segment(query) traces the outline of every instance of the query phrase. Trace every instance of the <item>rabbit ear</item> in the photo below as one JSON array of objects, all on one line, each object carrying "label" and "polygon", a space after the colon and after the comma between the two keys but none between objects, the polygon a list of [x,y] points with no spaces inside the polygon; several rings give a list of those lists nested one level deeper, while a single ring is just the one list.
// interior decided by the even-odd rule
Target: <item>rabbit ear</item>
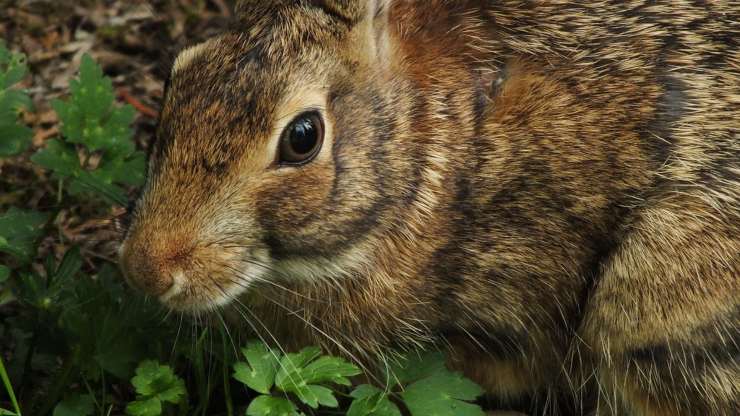
[{"label": "rabbit ear", "polygon": [[352,25],[353,25],[361,21],[367,14],[366,9],[374,1],[370,0],[316,0],[312,2],[317,6],[320,7],[330,15]]},{"label": "rabbit ear", "polygon": [[238,0],[236,4],[236,15],[239,23],[248,28],[253,35],[268,29],[281,12],[301,10],[315,8],[320,9],[335,25],[330,32],[349,44],[348,51],[352,51],[357,58],[372,64],[379,62],[388,62],[387,57],[390,50],[390,37],[388,33],[388,15],[392,0],[309,0],[305,1],[293,0]]},{"label": "rabbit ear", "polygon": [[[348,25],[353,26],[363,21],[368,17],[377,17],[385,10],[387,10],[387,4],[391,0],[309,0],[307,3],[312,6],[321,8],[329,15],[339,20]],[[242,20],[256,21],[265,16],[269,16],[277,9],[299,6],[302,2],[292,0],[237,0],[235,7],[235,15]]]},{"label": "rabbit ear", "polygon": [[391,0],[317,0],[328,14],[332,15],[350,25],[350,35],[348,41],[354,43],[352,50],[361,52],[364,58],[370,63],[390,63],[391,40],[389,33],[388,17]]}]

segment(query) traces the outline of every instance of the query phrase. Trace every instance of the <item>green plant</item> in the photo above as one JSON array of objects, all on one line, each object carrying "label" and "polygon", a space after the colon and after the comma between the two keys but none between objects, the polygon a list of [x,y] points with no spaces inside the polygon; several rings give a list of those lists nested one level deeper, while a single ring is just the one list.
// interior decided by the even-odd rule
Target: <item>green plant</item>
[{"label": "green plant", "polygon": [[[339,406],[335,391],[327,386],[351,386],[350,377],[361,374],[360,368],[340,358],[322,355],[319,348],[307,347],[297,353],[282,354],[261,343],[253,342],[241,351],[247,362],[240,361],[234,364],[234,378],[261,394],[250,403],[246,411],[247,416],[289,416],[302,414],[299,405],[303,404],[314,410],[320,406],[335,408]],[[400,406],[406,408],[412,416],[484,416],[480,407],[471,402],[482,394],[482,389],[474,383],[458,374],[449,371],[445,366],[444,356],[440,353],[428,353],[400,358],[387,375],[387,380],[395,380],[383,390],[370,384],[360,384],[349,394],[353,400],[347,411],[347,416],[401,416]]]},{"label": "green plant", "polygon": [[94,400],[92,396],[88,394],[72,394],[56,405],[52,416],[91,416],[94,412]]},{"label": "green plant", "polygon": [[[340,358],[321,355],[320,348],[308,347],[297,353],[280,354],[261,343],[256,342],[241,350],[247,361],[234,363],[234,378],[262,394],[252,401],[247,410],[247,416],[261,416],[279,414],[297,414],[297,408],[287,395],[291,394],[301,403],[315,409],[321,406],[334,408],[339,405],[333,391],[326,384],[350,385],[349,377],[359,374],[360,370],[354,365]],[[270,395],[274,385],[277,395]]]},{"label": "green plant", "polygon": [[132,133],[129,127],[133,120],[135,113],[131,105],[116,106],[111,82],[89,55],[84,55],[81,62],[79,78],[70,83],[71,97],[66,101],[56,100],[51,104],[61,120],[63,139],[53,139],[48,142],[45,148],[31,158],[34,162],[52,171],[59,179],[67,182],[69,191],[74,194],[90,192],[101,196],[111,203],[125,205],[127,201],[125,192],[121,185],[138,186],[143,183],[145,158],[143,153],[135,150],[135,145],[131,139]]},{"label": "green plant", "polygon": [[[143,176],[143,155],[135,150],[129,125],[133,115],[131,108],[115,106],[111,83],[88,55],[82,61],[80,77],[72,82],[72,96],[67,102],[59,101],[53,105],[63,123],[63,138],[52,140],[32,157],[33,161],[51,170],[60,184],[56,204],[44,212],[12,206],[0,211],[0,306],[6,305],[13,314],[0,322],[0,353],[7,351],[11,359],[7,372],[3,369],[6,388],[10,388],[10,379],[17,380],[21,397],[34,385],[44,385],[44,400],[34,400],[24,406],[11,394],[15,413],[35,414],[80,415],[91,413],[94,407],[103,415],[110,379],[128,379],[138,361],[152,354],[152,347],[161,348],[160,344],[149,345],[141,327],[156,327],[165,335],[172,325],[152,325],[153,309],[135,298],[123,296],[123,289],[115,265],[98,261],[93,269],[82,270],[84,259],[79,249],[62,240],[56,243],[69,247],[60,259],[47,249],[39,250],[41,240],[53,242],[62,236],[57,223],[60,216],[71,208],[73,202],[63,199],[61,192],[63,183],[68,182],[67,190],[72,194],[87,193],[102,197],[92,206],[101,210],[108,209],[113,201],[125,204],[125,192],[117,183],[132,185],[140,183]],[[26,69],[22,55],[10,52],[0,43],[0,133],[15,133],[0,136],[0,157],[20,153],[28,147],[31,129],[17,124],[17,111],[30,108],[30,100],[22,91],[10,88],[24,77]]]},{"label": "green plant", "polygon": [[134,416],[157,416],[161,414],[165,403],[178,404],[183,403],[186,397],[186,392],[184,383],[182,379],[176,376],[170,367],[151,360],[147,360],[140,363],[136,370],[136,375],[132,378],[131,382],[135,388],[137,395],[137,399],[127,405],[126,410],[127,414]]},{"label": "green plant", "polygon": [[31,99],[23,90],[12,88],[25,77],[27,70],[25,63],[25,58],[22,54],[12,53],[5,47],[4,43],[0,40],[0,139],[0,158],[19,154],[29,146],[32,135],[31,129],[24,125],[18,123],[17,119],[19,110],[31,108]]},{"label": "green plant", "polygon": [[21,416],[21,411],[19,406],[11,383],[8,376],[2,357],[0,357],[0,378],[9,397],[14,410],[12,411],[0,408],[0,415]]}]

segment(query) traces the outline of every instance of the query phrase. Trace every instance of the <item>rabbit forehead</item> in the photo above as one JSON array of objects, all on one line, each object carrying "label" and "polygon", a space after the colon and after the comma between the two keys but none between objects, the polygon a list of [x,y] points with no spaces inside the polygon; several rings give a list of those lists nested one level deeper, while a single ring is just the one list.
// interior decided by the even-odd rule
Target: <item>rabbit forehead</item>
[{"label": "rabbit forehead", "polygon": [[281,108],[290,98],[315,89],[316,79],[323,78],[328,56],[319,50],[309,50],[289,58],[268,54],[260,44],[252,41],[244,33],[230,33],[187,49],[177,58],[161,115],[157,141],[153,150],[154,159],[159,161],[154,165],[192,161],[192,154],[199,154],[202,164],[223,166],[247,153],[256,151],[271,134],[278,118],[285,116]]}]

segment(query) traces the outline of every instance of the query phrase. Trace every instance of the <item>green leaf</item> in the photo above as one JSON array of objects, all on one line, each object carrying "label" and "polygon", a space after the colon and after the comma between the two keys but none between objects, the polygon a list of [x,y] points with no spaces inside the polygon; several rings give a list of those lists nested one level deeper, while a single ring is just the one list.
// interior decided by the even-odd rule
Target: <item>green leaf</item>
[{"label": "green leaf", "polygon": [[337,407],[338,403],[332,390],[326,387],[317,385],[306,385],[302,383],[297,383],[289,386],[286,392],[294,393],[300,401],[313,408],[317,408],[321,405],[328,407]]},{"label": "green leaf", "polygon": [[0,41],[0,88],[5,89],[10,87],[22,80],[25,76],[27,69],[25,62],[25,56],[17,53],[13,53],[6,48],[4,42]]},{"label": "green leaf", "polygon": [[3,283],[9,278],[11,270],[7,266],[1,265],[0,266],[0,283]]},{"label": "green leaf", "polygon": [[83,262],[80,252],[79,247],[72,247],[66,252],[55,273],[54,279],[57,284],[65,282],[73,277],[78,273],[82,266]]},{"label": "green leaf", "polygon": [[286,354],[280,361],[280,369],[277,374],[275,380],[275,384],[279,387],[284,386],[286,382],[295,382],[299,379],[298,375],[300,368],[321,355],[321,350],[317,347],[306,347],[299,352]]},{"label": "green leaf", "polygon": [[356,366],[339,357],[322,356],[301,369],[300,374],[306,383],[317,383],[330,382],[348,386],[351,384],[348,377],[360,374],[361,370]]},{"label": "green leaf", "polygon": [[31,129],[18,123],[18,112],[22,109],[31,107],[30,97],[23,91],[11,88],[25,77],[27,70],[25,63],[25,57],[21,54],[11,53],[0,40],[0,156],[10,156],[20,153],[29,146],[32,135]]},{"label": "green leaf", "polygon": [[22,262],[26,263],[30,262],[36,251],[35,241],[42,235],[44,226],[49,218],[48,214],[31,211],[23,211],[12,206],[8,211],[0,215],[0,252],[5,252],[10,254]]},{"label": "green leaf", "polygon": [[73,146],[64,143],[58,140],[49,140],[45,149],[40,150],[30,158],[35,163],[52,171],[63,178],[72,178],[68,190],[73,194],[79,194],[91,192],[101,196],[110,203],[125,205],[127,201],[125,190],[113,183],[120,183],[135,186],[141,185],[144,179],[145,165],[145,156],[139,152],[134,153],[129,159],[116,159],[103,163],[97,170],[85,170],[80,165],[78,156]]},{"label": "green leaf", "polygon": [[[16,123],[16,116],[8,117],[0,114],[0,157],[12,156],[21,153],[30,145],[33,132],[29,127],[22,125]],[[0,101],[0,106],[4,105]],[[4,94],[0,91],[0,95]]]},{"label": "green leaf", "polygon": [[31,99],[24,90],[14,89],[7,88],[9,89],[0,89],[0,120],[14,124],[18,117],[20,110],[33,108]]},{"label": "green leaf", "polygon": [[312,407],[316,408],[318,406],[316,404],[324,406],[333,408],[338,406],[338,403],[336,399],[332,390],[326,387],[317,385],[310,385],[306,387],[307,391],[301,391],[303,397],[315,397],[317,403],[312,405],[304,399],[304,403],[308,404]]},{"label": "green leaf", "polygon": [[[64,140],[50,140],[44,149],[39,151],[32,157],[32,161],[52,171],[60,178],[69,179],[66,190],[72,194],[83,194],[92,193],[103,197],[107,202],[122,205],[127,204],[127,196],[121,185],[138,186],[143,185],[145,172],[145,154],[136,151],[130,126],[135,116],[135,110],[129,105],[119,106],[115,105],[113,88],[110,79],[104,76],[102,69],[95,63],[89,55],[84,55],[81,62],[79,77],[70,82],[71,95],[67,101],[58,100],[52,101],[52,106],[57,113],[62,124],[61,132]],[[94,152],[101,157],[94,170],[87,161]],[[83,163],[78,156],[78,150],[85,155]]]},{"label": "green leaf", "polygon": [[377,393],[382,393],[382,390],[372,385],[368,384],[361,384],[356,387],[350,394],[350,396],[356,399],[361,399],[366,398],[373,395]]},{"label": "green leaf", "polygon": [[401,394],[404,401],[412,416],[486,416],[480,406],[467,402],[474,400],[484,392],[478,385],[456,373],[445,371],[435,373],[408,386]]},{"label": "green leaf", "polygon": [[88,416],[94,414],[94,401],[90,395],[84,394],[86,395],[74,395],[67,398],[55,406],[53,413],[53,416]]},{"label": "green leaf", "polygon": [[287,354],[280,360],[280,368],[275,377],[275,385],[282,391],[296,394],[301,401],[314,409],[320,405],[330,407],[337,407],[338,403],[332,390],[319,384],[324,383],[333,383],[345,385],[349,385],[350,381],[347,377],[359,374],[360,370],[352,364],[341,358],[328,356],[321,356],[321,350],[316,347],[307,347],[297,353]]},{"label": "green leaf", "polygon": [[0,416],[18,416],[16,413],[6,409],[0,408]]},{"label": "green leaf", "polygon": [[148,360],[141,362],[136,370],[136,374],[131,381],[137,393],[142,396],[147,397],[156,397],[158,400],[177,404],[181,402],[186,393],[184,381],[175,375],[169,366],[160,364],[155,361]]},{"label": "green leaf", "polygon": [[32,161],[37,164],[54,172],[63,177],[75,177],[80,175],[83,171],[80,165],[79,159],[73,146],[68,145],[57,139],[53,139],[46,142],[46,147],[40,150],[30,158]]},{"label": "green leaf", "polygon": [[126,205],[127,201],[125,192],[122,188],[111,183],[100,175],[98,171],[84,171],[70,182],[69,189],[70,193],[77,194],[88,192],[92,192],[104,198],[107,202],[120,205]]},{"label": "green leaf", "polygon": [[133,365],[138,360],[136,347],[134,338],[123,336],[99,340],[95,345],[96,352],[92,359],[103,369],[119,378],[124,379],[129,376],[133,370]]},{"label": "green leaf", "polygon": [[295,406],[288,398],[277,397],[266,395],[261,395],[252,400],[246,411],[246,416],[292,416],[299,415]]},{"label": "green leaf", "polygon": [[129,105],[118,107],[114,106],[114,93],[110,79],[104,76],[102,70],[87,53],[82,58],[79,77],[70,82],[71,98],[66,102],[57,100],[51,104],[62,122],[62,133],[68,142],[82,144],[92,151],[102,150],[115,155],[127,156],[133,152],[134,145],[131,139],[132,132],[129,126],[135,117],[135,110]]},{"label": "green leaf", "polygon": [[358,387],[349,395],[356,399],[351,404],[347,412],[347,416],[401,416],[401,412],[395,404],[391,402],[386,393],[376,387],[367,384],[363,384]]},{"label": "green leaf", "polygon": [[162,405],[160,400],[156,398],[151,398],[144,400],[137,400],[128,404],[126,407],[126,413],[131,416],[157,416],[161,415],[162,411]]},{"label": "green leaf", "polygon": [[234,363],[234,378],[248,386],[259,393],[268,394],[274,383],[278,365],[278,356],[269,348],[262,343],[255,342],[242,349],[242,353],[247,360],[247,363],[241,362]]},{"label": "green leaf", "polygon": [[391,373],[388,377],[389,380],[397,381],[400,384],[404,385],[414,381],[440,373],[445,373],[448,371],[445,365],[445,360],[444,355],[440,352],[424,352],[420,353],[411,353],[402,358],[391,366]]},{"label": "green leaf", "polygon": [[143,184],[145,178],[146,166],[146,155],[142,152],[135,152],[126,157],[110,158],[104,157],[99,167],[95,171],[96,176],[107,183],[116,183],[125,184],[131,186],[139,186]]}]

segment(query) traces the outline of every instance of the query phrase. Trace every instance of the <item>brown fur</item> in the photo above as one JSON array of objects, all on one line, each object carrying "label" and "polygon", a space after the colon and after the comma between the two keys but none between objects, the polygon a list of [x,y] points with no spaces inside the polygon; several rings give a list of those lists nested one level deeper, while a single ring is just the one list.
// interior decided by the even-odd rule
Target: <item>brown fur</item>
[{"label": "brown fur", "polygon": [[[317,343],[361,361],[383,358],[392,350],[432,344],[449,351],[451,363],[505,402],[533,398],[538,413],[595,411],[600,415],[735,415],[740,407],[740,144],[737,137],[740,126],[740,6],[731,2],[605,1],[587,2],[441,1],[324,1],[241,1],[239,28],[183,55],[174,69],[150,163],[149,177],[122,248],[122,264],[130,281],[159,296],[178,281],[180,291],[164,300],[177,309],[209,309],[228,302],[262,335],[288,346]],[[276,138],[284,126],[305,108],[320,109],[328,129],[318,159],[299,168],[275,165]]]}]

